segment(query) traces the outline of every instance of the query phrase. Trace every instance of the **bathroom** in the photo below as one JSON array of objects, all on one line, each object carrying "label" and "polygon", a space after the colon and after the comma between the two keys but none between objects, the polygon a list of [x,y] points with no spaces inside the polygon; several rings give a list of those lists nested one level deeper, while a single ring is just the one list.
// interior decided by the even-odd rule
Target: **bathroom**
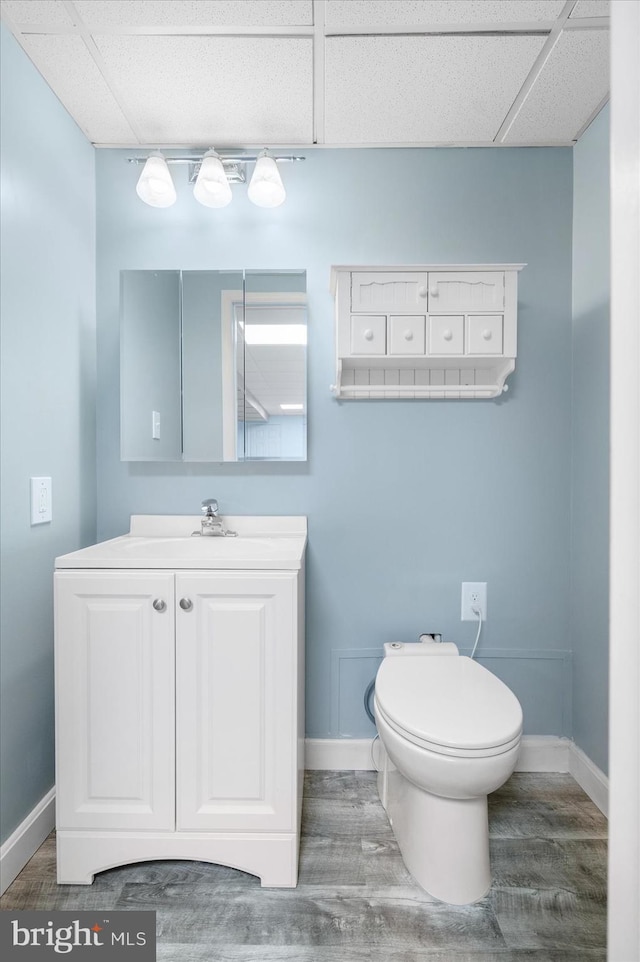
[{"label": "bathroom", "polygon": [[[363,747],[374,735],[361,701],[387,640],[414,641],[422,631],[438,631],[465,651],[473,646],[474,625],[460,622],[460,582],[486,581],[489,606],[478,655],[520,698],[532,749],[545,754],[546,771],[585,770],[606,799],[608,756],[609,240],[608,105],[597,116],[574,147],[491,149],[300,149],[307,159],[286,169],[287,204],[270,212],[253,207],[236,187],[233,204],[213,215],[190,198],[184,170],[174,173],[180,201],[169,210],[154,210],[137,201],[130,150],[96,150],[72,122],[3,24],[3,166],[12,174],[3,213],[3,403],[2,578],[3,844],[49,793],[53,784],[53,726],[51,576],[55,556],[126,532],[131,514],[198,514],[201,500],[216,496],[223,514],[305,515],[308,519],[306,622],[306,732],[311,768],[354,770],[368,762]],[[305,269],[308,295],[308,461],[241,464],[121,462],[120,456],[119,361],[119,279],[121,270],[178,270],[232,269]],[[336,401],[329,388],[335,379],[334,308],[329,285],[332,264],[517,263],[527,264],[518,277],[518,356],[508,395],[489,402]],[[49,526],[29,527],[29,476],[53,478],[54,520]]]}]

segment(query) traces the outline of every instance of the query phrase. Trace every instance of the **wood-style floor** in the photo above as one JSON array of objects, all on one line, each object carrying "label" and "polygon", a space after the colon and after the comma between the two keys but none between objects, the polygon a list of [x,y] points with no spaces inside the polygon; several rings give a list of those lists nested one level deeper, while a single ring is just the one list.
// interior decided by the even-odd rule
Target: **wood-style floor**
[{"label": "wood-style floor", "polygon": [[606,959],[606,820],[568,774],[515,774],[501,790],[490,796],[490,826],[493,885],[487,897],[472,906],[454,907],[432,900],[407,874],[377,794],[374,772],[311,772],[306,777],[299,883],[297,889],[262,889],[257,878],[232,869],[198,862],[148,862],[110,870],[97,876],[92,886],[57,886],[55,880],[55,838],[49,837],[0,900],[1,909],[154,909],[157,913],[157,959],[178,962],[398,962],[591,962]]}]

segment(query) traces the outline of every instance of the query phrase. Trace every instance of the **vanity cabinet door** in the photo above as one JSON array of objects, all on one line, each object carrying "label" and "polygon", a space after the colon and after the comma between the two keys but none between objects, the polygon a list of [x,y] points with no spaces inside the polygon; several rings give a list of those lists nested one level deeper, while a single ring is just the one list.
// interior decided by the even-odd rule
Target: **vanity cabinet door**
[{"label": "vanity cabinet door", "polygon": [[175,820],[174,753],[174,592],[172,573],[74,571],[55,574],[56,638],[56,751],[57,825],[59,829],[173,829]]},{"label": "vanity cabinet door", "polygon": [[222,572],[178,573],[176,579],[177,767],[177,830],[182,831],[293,831],[296,819],[296,806],[297,576],[296,572]]}]

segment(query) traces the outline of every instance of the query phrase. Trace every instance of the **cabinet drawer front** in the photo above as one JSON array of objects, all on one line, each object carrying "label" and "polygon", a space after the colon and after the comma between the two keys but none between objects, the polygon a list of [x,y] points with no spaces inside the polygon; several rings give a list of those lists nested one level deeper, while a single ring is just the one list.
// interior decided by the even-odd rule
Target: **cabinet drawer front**
[{"label": "cabinet drawer front", "polygon": [[56,632],[57,821],[59,829],[173,830],[175,821],[174,746],[174,607],[173,575],[169,573],[103,572],[60,573],[55,574]]},{"label": "cabinet drawer front", "polygon": [[386,354],[386,315],[353,315],[351,319],[351,339],[350,346],[352,354],[382,355]]},{"label": "cabinet drawer front", "polygon": [[429,317],[429,351],[430,355],[454,354],[462,354],[464,349],[464,315],[448,315],[442,316],[434,315]]},{"label": "cabinet drawer front", "polygon": [[471,311],[504,311],[504,272],[442,272],[444,273],[429,273],[429,312],[458,311],[464,313]]},{"label": "cabinet drawer front", "polygon": [[389,320],[389,354],[397,355],[406,354],[414,354],[425,355],[425,315],[390,315]]},{"label": "cabinet drawer front", "polygon": [[467,354],[492,354],[499,355],[503,353],[503,315],[492,315],[474,316],[468,316],[467,349]]},{"label": "cabinet drawer front", "polygon": [[352,276],[351,310],[369,312],[393,312],[425,310],[428,296],[427,274],[423,272],[354,272]]}]

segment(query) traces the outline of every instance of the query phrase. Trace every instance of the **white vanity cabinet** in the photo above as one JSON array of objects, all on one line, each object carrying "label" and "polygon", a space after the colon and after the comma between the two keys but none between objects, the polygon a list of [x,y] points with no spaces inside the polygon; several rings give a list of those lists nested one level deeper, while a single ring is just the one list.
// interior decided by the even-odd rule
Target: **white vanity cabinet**
[{"label": "white vanity cabinet", "polygon": [[[147,859],[185,858],[221,862],[260,876],[263,885],[296,886],[303,765],[303,561],[296,570],[186,568],[154,570],[59,568],[55,575],[56,629],[56,711],[58,882],[91,883],[95,872],[123,863]],[[193,547],[203,555],[209,546],[202,543]],[[211,546],[211,552],[224,553],[224,546]]]},{"label": "white vanity cabinet", "polygon": [[490,398],[507,389],[506,378],[515,368],[517,329],[517,275],[524,265],[426,265],[407,267],[377,267],[333,266],[330,285],[336,301],[336,383],[331,387],[337,398]]}]

